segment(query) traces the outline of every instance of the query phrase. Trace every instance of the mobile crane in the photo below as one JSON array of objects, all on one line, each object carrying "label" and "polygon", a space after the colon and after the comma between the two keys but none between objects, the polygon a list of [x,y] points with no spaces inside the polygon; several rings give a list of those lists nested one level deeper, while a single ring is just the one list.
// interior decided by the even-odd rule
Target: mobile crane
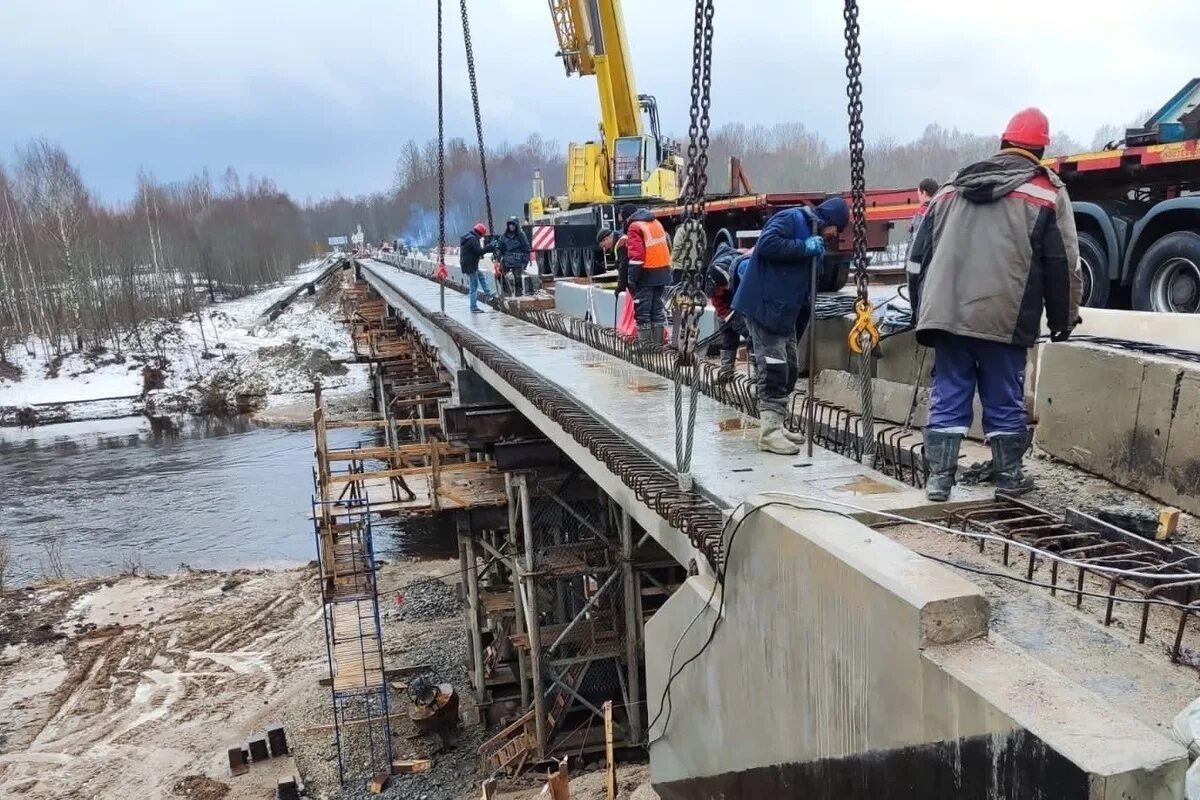
[{"label": "mobile crane", "polygon": [[[604,271],[603,255],[596,250],[595,239],[598,228],[615,226],[615,204],[635,203],[649,207],[671,232],[684,213],[679,203],[684,166],[680,146],[661,135],[657,104],[653,96],[637,93],[619,0],[547,0],[566,75],[595,76],[602,116],[599,141],[569,144],[565,197],[545,196],[541,174],[535,172],[532,197],[525,207],[529,238],[542,275],[582,277]],[[774,211],[803,203],[817,203],[829,196],[823,192],[755,194],[736,161],[730,168],[730,194],[710,197],[705,222],[709,243],[721,236],[732,243],[738,229],[758,229]],[[893,223],[911,217],[918,206],[916,189],[899,191],[870,191],[867,198],[868,245],[872,250],[885,247]],[[820,282],[821,291],[833,291],[846,284],[848,273],[848,245],[829,255]]]},{"label": "mobile crane", "polygon": [[[679,145],[661,137],[657,104],[654,96],[636,92],[621,13],[620,0],[548,0],[559,48],[557,55],[562,59],[567,75],[595,76],[601,112],[598,141],[569,144],[567,163],[567,208],[575,208],[600,203],[625,202],[671,202],[677,200],[683,165]],[[559,205],[554,198],[534,197],[530,209],[536,216]]]}]

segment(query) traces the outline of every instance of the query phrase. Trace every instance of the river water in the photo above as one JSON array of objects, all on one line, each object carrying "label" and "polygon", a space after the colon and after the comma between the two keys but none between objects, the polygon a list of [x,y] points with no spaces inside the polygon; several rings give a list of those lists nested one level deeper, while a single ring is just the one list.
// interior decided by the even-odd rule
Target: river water
[{"label": "river water", "polygon": [[[183,566],[199,569],[297,565],[315,559],[314,532],[308,517],[312,490],[313,432],[258,426],[244,419],[186,421],[177,432],[156,431],[141,417],[23,429],[0,428],[0,535],[12,552],[7,578],[11,586],[54,575],[60,561],[69,576],[111,575],[136,565],[157,573],[177,571]],[[445,554],[445,542],[455,539],[431,531],[401,528],[395,521],[381,521],[375,525],[376,552],[381,556]],[[361,429],[330,430],[331,447],[350,447],[361,441]]]}]

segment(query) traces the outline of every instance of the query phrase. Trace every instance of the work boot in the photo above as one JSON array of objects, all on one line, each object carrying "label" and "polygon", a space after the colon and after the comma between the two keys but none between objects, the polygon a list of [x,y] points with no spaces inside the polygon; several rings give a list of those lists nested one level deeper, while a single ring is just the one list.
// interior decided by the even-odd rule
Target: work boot
[{"label": "work boot", "polygon": [[651,342],[655,348],[663,346],[664,342],[664,326],[660,325],[654,325],[651,329]]},{"label": "work boot", "polygon": [[783,427],[783,415],[777,412],[764,410],[760,414],[760,432],[758,440],[758,446],[760,450],[785,455],[798,455],[800,448],[785,433]]},{"label": "work boot", "polygon": [[637,329],[638,341],[638,346],[640,350],[648,350],[652,342],[652,328],[648,327],[640,327]]},{"label": "work boot", "polygon": [[924,434],[924,452],[928,470],[926,485],[926,495],[930,501],[943,502],[948,500],[954,483],[958,457],[963,434],[926,430]]},{"label": "work boot", "polygon": [[798,445],[803,444],[807,441],[804,432],[798,430],[794,431],[789,429],[786,424],[786,416],[785,418],[785,424],[781,427],[781,431],[788,440]]},{"label": "work boot", "polygon": [[1022,465],[1023,456],[1029,441],[1028,432],[1016,435],[992,436],[989,441],[993,458],[992,478],[996,490],[1011,495],[1019,495],[1026,494],[1034,488],[1034,482],[1023,472]]}]

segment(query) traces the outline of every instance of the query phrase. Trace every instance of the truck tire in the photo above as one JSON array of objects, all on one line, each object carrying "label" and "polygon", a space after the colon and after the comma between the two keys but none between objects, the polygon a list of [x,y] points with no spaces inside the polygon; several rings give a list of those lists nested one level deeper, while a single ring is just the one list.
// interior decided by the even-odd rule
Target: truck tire
[{"label": "truck tire", "polygon": [[1108,276],[1107,257],[1104,248],[1095,237],[1087,233],[1080,233],[1078,237],[1080,256],[1080,266],[1083,280],[1082,307],[1103,308],[1107,307],[1110,291],[1110,280]]},{"label": "truck tire", "polygon": [[1200,233],[1193,231],[1178,231],[1163,236],[1149,247],[1140,259],[1132,285],[1132,299],[1135,310],[1175,313],[1200,313]]},{"label": "truck tire", "polygon": [[849,281],[850,270],[850,266],[848,262],[842,262],[836,266],[836,269],[826,268],[818,278],[818,292],[837,292],[846,286]]}]

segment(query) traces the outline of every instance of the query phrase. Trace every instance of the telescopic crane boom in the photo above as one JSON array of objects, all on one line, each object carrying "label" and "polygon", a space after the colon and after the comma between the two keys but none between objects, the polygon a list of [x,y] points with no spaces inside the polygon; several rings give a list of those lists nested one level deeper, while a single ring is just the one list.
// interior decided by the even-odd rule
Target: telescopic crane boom
[{"label": "telescopic crane boom", "polygon": [[[678,198],[683,163],[678,146],[663,139],[659,130],[657,105],[653,96],[637,94],[621,12],[620,0],[548,0],[561,58],[568,75],[595,76],[601,112],[599,141],[569,144],[566,182],[569,208],[598,203],[641,200],[673,202]],[[649,120],[648,132],[643,122],[643,111]],[[534,209],[541,205],[540,198],[534,198]]]}]

